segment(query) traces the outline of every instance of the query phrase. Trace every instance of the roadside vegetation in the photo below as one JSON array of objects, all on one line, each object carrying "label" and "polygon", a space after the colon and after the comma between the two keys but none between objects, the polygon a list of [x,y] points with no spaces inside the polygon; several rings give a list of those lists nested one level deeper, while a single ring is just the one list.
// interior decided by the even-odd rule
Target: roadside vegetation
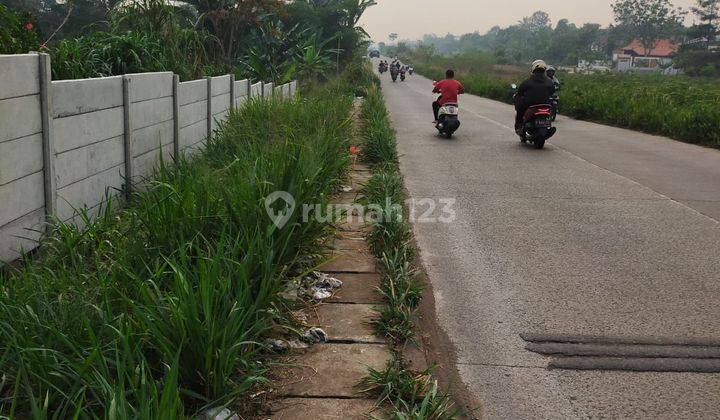
[{"label": "roadside vegetation", "polygon": [[413,244],[412,233],[404,206],[405,196],[402,179],[398,167],[395,139],[381,92],[377,87],[368,91],[361,108],[363,142],[361,159],[372,166],[374,173],[362,191],[364,204],[382,208],[382,213],[371,225],[368,241],[371,250],[380,261],[382,268],[382,279],[379,291],[388,305],[377,309],[378,317],[373,323],[377,332],[388,339],[393,353],[393,358],[384,369],[379,371],[371,369],[363,384],[365,391],[377,395],[379,404],[387,404],[391,407],[390,419],[451,419],[458,416],[448,395],[441,393],[431,375],[433,367],[421,372],[413,372],[403,356],[403,348],[408,341],[415,339],[415,312],[422,298],[423,286],[418,277],[417,251]]},{"label": "roadside vegetation", "polygon": [[[720,148],[720,132],[713,127],[720,127],[720,79],[681,76],[671,77],[659,75],[609,74],[584,75],[559,72],[558,76],[564,84],[560,93],[560,112],[567,116],[665,136],[690,143]],[[435,56],[427,57],[410,52],[403,58],[413,64],[418,73],[436,80],[442,79],[447,68],[456,68],[456,76],[465,85],[467,92],[512,104],[511,83],[519,84],[529,74],[525,68],[519,66],[497,65],[490,56],[482,53],[467,53],[453,57]]]},{"label": "roadside vegetation", "polygon": [[42,51],[51,55],[53,76],[56,80],[107,76],[138,72],[173,71],[184,80],[229,73],[270,82],[284,83],[293,79],[325,79],[367,48],[366,34],[357,24],[364,11],[375,3],[370,0],[347,0],[327,2],[268,0],[207,2],[203,1],[130,0],[70,0],[49,4],[19,0],[7,0],[0,8],[0,54],[12,54]]},{"label": "roadside vegetation", "polygon": [[200,156],[160,165],[143,190],[135,192],[120,211],[111,202],[95,220],[80,212],[86,226],[81,228],[60,221],[43,241],[40,253],[0,273],[0,413],[10,418],[182,418],[196,415],[206,407],[228,406],[239,413],[254,406],[249,392],[266,382],[263,339],[271,328],[284,326],[289,305],[279,294],[291,280],[319,264],[330,226],[313,220],[301,224],[301,211],[294,212],[285,228],[277,228],[266,214],[264,198],[274,191],[289,191],[298,202],[327,203],[329,194],[340,185],[349,165],[350,112],[355,85],[352,79],[338,79],[315,89],[307,97],[291,101],[254,100],[231,114]]}]

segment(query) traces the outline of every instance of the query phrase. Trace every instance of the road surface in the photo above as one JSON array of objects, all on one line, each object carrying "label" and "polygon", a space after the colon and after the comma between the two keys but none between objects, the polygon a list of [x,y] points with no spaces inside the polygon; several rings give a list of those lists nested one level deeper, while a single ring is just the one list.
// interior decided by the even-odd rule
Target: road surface
[{"label": "road surface", "polygon": [[[431,81],[417,75],[394,85],[387,73],[381,77],[384,94],[397,135],[401,168],[411,198],[456,199],[457,219],[451,223],[414,223],[414,230],[434,292],[438,322],[455,347],[460,378],[480,404],[483,418],[717,418],[720,414],[720,374],[696,372],[717,369],[720,332],[720,152],[654,136],[560,117],[557,136],[542,151],[522,146],[512,131],[513,110],[507,105],[470,95],[461,96],[461,127],[454,140],[438,138],[431,123]],[[525,349],[533,340],[538,348],[559,349],[570,357],[547,356]],[[564,369],[579,364],[591,370]],[[548,369],[554,363],[561,368]]]}]

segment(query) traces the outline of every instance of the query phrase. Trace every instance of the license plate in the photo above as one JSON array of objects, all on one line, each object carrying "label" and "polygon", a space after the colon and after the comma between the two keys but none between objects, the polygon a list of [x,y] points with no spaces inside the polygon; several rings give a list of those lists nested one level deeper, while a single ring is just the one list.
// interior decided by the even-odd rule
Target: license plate
[{"label": "license plate", "polygon": [[535,125],[538,127],[548,127],[552,124],[551,123],[549,120],[545,119],[539,119],[535,121]]},{"label": "license plate", "polygon": [[443,113],[447,115],[457,115],[458,113],[458,108],[454,106],[447,106],[443,108]]}]

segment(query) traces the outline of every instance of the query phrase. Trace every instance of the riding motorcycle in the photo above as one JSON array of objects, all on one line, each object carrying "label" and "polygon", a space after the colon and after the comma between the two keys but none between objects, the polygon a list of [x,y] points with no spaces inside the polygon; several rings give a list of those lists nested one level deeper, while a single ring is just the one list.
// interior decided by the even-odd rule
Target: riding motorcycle
[{"label": "riding motorcycle", "polygon": [[[522,143],[530,143],[537,149],[542,149],[547,141],[556,134],[557,128],[552,126],[553,118],[553,109],[550,103],[530,106],[524,114],[522,131],[519,135]],[[512,97],[516,97],[517,86],[513,84],[512,88],[515,93]]]},{"label": "riding motorcycle", "polygon": [[404,70],[400,70],[400,78],[402,82],[404,82],[406,78],[406,71]]},{"label": "riding motorcycle", "polygon": [[399,71],[394,67],[396,66],[392,66],[390,70],[391,78],[392,78],[392,82],[396,82],[397,80]]},{"label": "riding motorcycle", "polygon": [[438,115],[438,122],[435,128],[438,130],[440,135],[444,135],[446,138],[450,139],[460,126],[459,115],[459,106],[455,103],[447,103],[440,107]]}]

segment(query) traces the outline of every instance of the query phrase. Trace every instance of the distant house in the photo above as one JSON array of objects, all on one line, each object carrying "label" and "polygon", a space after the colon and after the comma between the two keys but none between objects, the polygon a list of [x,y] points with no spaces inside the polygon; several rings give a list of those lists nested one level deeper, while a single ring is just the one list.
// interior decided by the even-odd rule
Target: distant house
[{"label": "distant house", "polygon": [[616,66],[619,71],[650,70],[655,70],[668,67],[672,65],[672,59],[675,53],[679,50],[679,46],[669,39],[663,39],[656,42],[655,46],[647,52],[640,40],[635,40],[626,46],[619,49],[613,55],[613,60]]}]

